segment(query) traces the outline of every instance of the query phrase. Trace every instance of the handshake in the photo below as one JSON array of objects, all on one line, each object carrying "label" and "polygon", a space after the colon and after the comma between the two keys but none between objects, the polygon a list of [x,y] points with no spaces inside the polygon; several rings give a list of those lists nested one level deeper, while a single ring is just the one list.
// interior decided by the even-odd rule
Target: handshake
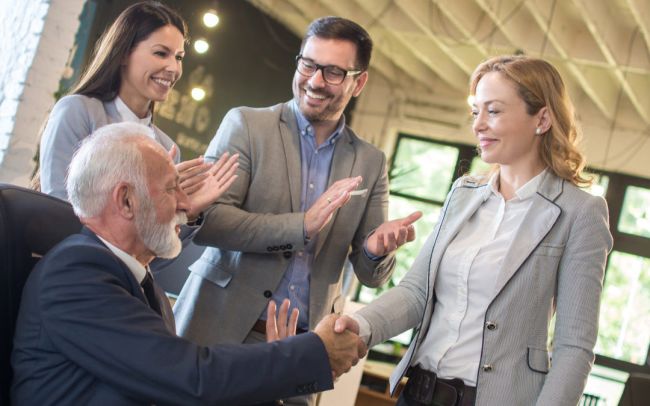
[{"label": "handshake", "polygon": [[[359,336],[359,327],[356,321],[350,317],[331,314],[321,320],[313,331],[322,341],[327,352],[333,377],[336,378],[349,371],[367,352],[367,346]],[[290,315],[288,310],[290,305],[289,301],[285,299],[276,315],[276,305],[274,301],[270,301],[267,313],[267,342],[275,341],[295,334],[298,316],[298,310],[294,308]]]}]

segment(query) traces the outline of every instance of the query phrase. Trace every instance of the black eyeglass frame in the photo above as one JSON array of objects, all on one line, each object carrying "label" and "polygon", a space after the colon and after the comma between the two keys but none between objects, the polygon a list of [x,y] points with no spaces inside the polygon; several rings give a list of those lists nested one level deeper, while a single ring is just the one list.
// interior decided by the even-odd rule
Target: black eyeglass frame
[{"label": "black eyeglass frame", "polygon": [[[302,75],[309,77],[313,76],[320,70],[324,81],[331,85],[339,85],[345,81],[348,76],[353,76],[358,75],[364,72],[364,70],[346,70],[335,65],[321,65],[308,58],[304,58],[302,54],[298,54],[295,58],[296,64],[296,70]],[[334,68],[344,73],[341,80],[337,83],[331,81],[326,78],[326,69]],[[316,70],[310,75],[301,72],[299,68],[301,59],[302,60],[310,61],[309,62],[316,67]]]}]

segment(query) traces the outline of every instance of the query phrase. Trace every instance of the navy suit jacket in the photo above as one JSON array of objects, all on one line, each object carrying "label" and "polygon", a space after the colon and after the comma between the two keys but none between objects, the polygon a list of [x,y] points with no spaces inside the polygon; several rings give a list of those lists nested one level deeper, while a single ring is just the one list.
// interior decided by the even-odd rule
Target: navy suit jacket
[{"label": "navy suit jacket", "polygon": [[205,404],[240,405],[330,389],[332,385],[331,371],[323,343],[314,333],[308,333],[270,344],[263,344],[203,347],[176,336],[167,327],[164,320],[149,307],[138,283],[129,269],[87,228],[80,234],[71,236],[51,250],[39,263],[28,279],[24,289],[17,324],[12,361],[14,380],[12,388],[12,403],[20,405],[112,405],[176,404],[180,405]]}]

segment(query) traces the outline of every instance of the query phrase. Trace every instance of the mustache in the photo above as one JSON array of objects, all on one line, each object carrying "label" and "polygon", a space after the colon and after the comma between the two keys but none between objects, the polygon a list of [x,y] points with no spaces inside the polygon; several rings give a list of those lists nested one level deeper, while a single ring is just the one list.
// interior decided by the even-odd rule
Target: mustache
[{"label": "mustache", "polygon": [[304,88],[305,91],[308,91],[315,94],[320,95],[327,97],[332,97],[333,95],[329,92],[323,89],[315,89],[311,87],[308,85],[307,84]]},{"label": "mustache", "polygon": [[175,225],[183,225],[187,223],[188,221],[187,214],[184,212],[180,212],[175,215]]}]

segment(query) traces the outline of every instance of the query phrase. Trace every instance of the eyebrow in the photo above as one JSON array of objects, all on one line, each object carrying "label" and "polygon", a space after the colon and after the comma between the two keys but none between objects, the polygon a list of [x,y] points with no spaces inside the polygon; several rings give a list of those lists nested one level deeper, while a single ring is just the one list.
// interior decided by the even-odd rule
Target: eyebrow
[{"label": "eyebrow", "polygon": [[[152,48],[157,47],[161,47],[168,52],[172,53],[172,51],[170,48],[163,44],[159,44],[157,43],[152,45]],[[181,50],[176,53],[180,53],[184,54],[187,52],[183,50]]]},{"label": "eyebrow", "polygon": [[[484,102],[479,104],[485,105],[493,103],[495,103],[508,104],[498,99],[489,99],[491,100],[487,100]],[[477,103],[472,103],[472,107],[478,106],[477,105]]]}]

